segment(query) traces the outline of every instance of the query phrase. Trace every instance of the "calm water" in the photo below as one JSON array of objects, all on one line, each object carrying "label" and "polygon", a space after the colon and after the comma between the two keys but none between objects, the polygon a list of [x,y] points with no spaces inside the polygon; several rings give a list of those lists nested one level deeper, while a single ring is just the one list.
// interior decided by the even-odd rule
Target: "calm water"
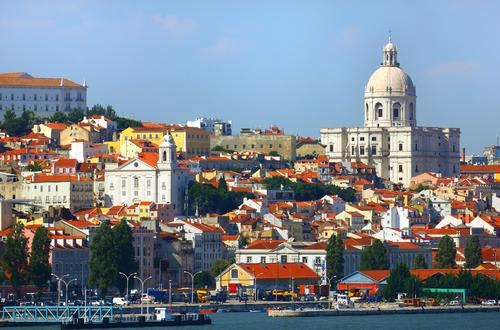
[{"label": "calm water", "polygon": [[[219,313],[211,315],[213,322],[211,326],[176,327],[177,329],[188,330],[220,329],[243,330],[294,329],[310,330],[325,329],[388,329],[429,329],[433,330],[452,329],[472,329],[476,330],[489,329],[500,329],[500,313],[475,313],[453,314],[386,315],[382,316],[332,317],[290,318],[270,318],[264,313]],[[11,328],[9,329],[44,330],[56,330],[60,327],[38,327],[26,328]],[[173,326],[166,329],[174,329]],[[160,328],[149,328],[155,330]]]}]

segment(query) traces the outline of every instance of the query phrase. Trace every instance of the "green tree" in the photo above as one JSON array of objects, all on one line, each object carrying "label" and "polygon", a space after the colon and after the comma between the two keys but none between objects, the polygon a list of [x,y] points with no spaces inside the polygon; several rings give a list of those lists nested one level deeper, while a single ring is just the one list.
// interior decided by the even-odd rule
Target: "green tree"
[{"label": "green tree", "polygon": [[420,253],[416,255],[414,261],[414,268],[417,269],[425,269],[427,268],[427,264],[425,258],[422,254],[420,254]]},{"label": "green tree", "polygon": [[228,191],[224,189],[216,188],[208,184],[202,184],[195,182],[191,182],[188,188],[188,214],[195,214],[197,211],[199,214],[216,213],[225,213],[234,209],[240,205],[245,197],[253,197],[253,194],[241,192]]},{"label": "green tree", "polygon": [[106,221],[102,221],[91,241],[89,268],[90,268],[89,283],[94,286],[100,289],[102,297],[106,294],[108,288],[112,286],[116,278],[117,271],[116,264],[117,255],[114,243],[113,236],[114,236],[109,223]]},{"label": "green tree", "polygon": [[471,269],[476,267],[481,264],[483,260],[482,257],[481,244],[480,246],[479,238],[476,236],[471,236],[468,240],[465,247],[464,251],[465,261],[465,268]]},{"label": "green tree", "polygon": [[50,118],[50,122],[67,123],[68,121],[68,119],[65,113],[63,112],[57,111],[59,112],[55,112]]},{"label": "green tree", "polygon": [[375,240],[373,244],[367,247],[362,251],[360,263],[360,270],[378,270],[389,269],[389,264],[387,254],[387,250],[383,243],[379,240]]},{"label": "green tree", "polygon": [[25,284],[28,278],[28,260],[29,256],[28,247],[28,240],[24,235],[24,227],[22,223],[17,223],[11,227],[13,228],[7,237],[7,241],[5,242],[4,251],[1,259],[2,267],[6,273],[6,277],[8,278],[18,297],[20,292],[20,287]]},{"label": "green tree", "polygon": [[415,277],[411,275],[407,267],[404,263],[398,263],[395,267],[391,269],[389,277],[387,279],[387,284],[383,292],[383,296],[387,299],[394,299],[398,293],[407,293],[413,296],[418,295],[420,288],[421,284],[419,280]]},{"label": "green tree", "polygon": [[133,234],[131,229],[126,220],[122,219],[118,225],[114,226],[112,230],[114,247],[116,252],[116,257],[114,261],[116,270],[116,275],[115,284],[122,294],[123,294],[126,289],[126,278],[118,273],[121,272],[128,275],[137,271],[138,269],[138,263],[136,262],[133,244]]},{"label": "green tree", "polygon": [[231,265],[233,264],[232,260],[220,259],[218,259],[212,264],[211,269],[211,273],[213,277],[215,277],[219,275],[223,271]]},{"label": "green tree", "polygon": [[219,145],[216,146],[211,149],[211,150],[215,152],[216,152],[233,153],[234,151],[235,150],[227,149]]},{"label": "green tree", "polygon": [[81,121],[85,115],[85,113],[83,110],[79,109],[72,109],[67,115],[67,120],[72,123],[76,123]]},{"label": "green tree", "polygon": [[205,287],[210,288],[214,286],[214,278],[210,272],[206,271],[202,271],[202,272],[196,275],[194,279],[194,287],[197,288],[203,288]]},{"label": "green tree", "polygon": [[36,162],[31,162],[24,168],[28,171],[33,172],[37,172],[42,171],[42,168],[40,164]]},{"label": "green tree", "polygon": [[330,280],[334,275],[337,282],[341,278],[343,274],[344,262],[344,244],[342,239],[340,235],[333,235],[329,238],[326,250],[326,256],[327,276]]},{"label": "green tree", "polygon": [[30,279],[37,288],[40,294],[42,290],[47,284],[51,276],[51,266],[49,262],[50,246],[51,241],[49,236],[49,232],[45,226],[41,226],[36,229],[31,249],[31,253],[28,267]]},{"label": "green tree", "polygon": [[218,188],[223,191],[227,192],[228,191],[227,187],[227,183],[224,177],[222,176],[218,181]]},{"label": "green tree", "polygon": [[446,235],[440,239],[436,256],[436,268],[454,268],[456,264],[455,262],[456,254],[456,247],[454,242],[450,236]]}]

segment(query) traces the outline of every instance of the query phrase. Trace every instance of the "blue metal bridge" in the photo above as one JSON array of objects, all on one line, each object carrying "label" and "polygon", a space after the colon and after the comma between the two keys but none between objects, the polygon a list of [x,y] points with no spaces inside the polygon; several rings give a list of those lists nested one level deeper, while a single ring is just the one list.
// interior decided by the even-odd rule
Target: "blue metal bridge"
[{"label": "blue metal bridge", "polygon": [[[108,318],[112,321],[116,313],[113,306],[5,306],[3,308],[2,315],[4,320],[10,322],[34,323],[53,322],[67,322],[76,318],[82,318],[86,320],[86,322],[102,322],[103,318]],[[118,309],[121,316],[121,308]]]}]

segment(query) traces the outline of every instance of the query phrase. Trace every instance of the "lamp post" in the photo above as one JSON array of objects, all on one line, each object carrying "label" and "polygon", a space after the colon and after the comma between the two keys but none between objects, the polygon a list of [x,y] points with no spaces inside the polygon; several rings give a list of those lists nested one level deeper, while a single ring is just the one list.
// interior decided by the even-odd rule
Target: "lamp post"
[{"label": "lamp post", "polygon": [[255,270],[254,272],[254,301],[257,301],[257,276],[261,275],[262,274],[264,273],[255,274]]},{"label": "lamp post", "polygon": [[76,281],[77,281],[77,278],[72,279],[67,282],[61,278],[60,281],[64,283],[65,285],[65,306],[68,306],[68,287],[71,282]]},{"label": "lamp post", "polygon": [[[137,272],[132,273],[128,275],[122,272],[119,272],[119,274],[123,275],[126,279],[126,297],[125,295],[127,302],[129,299],[128,300],[129,293],[129,279],[133,276],[137,275]],[[142,292],[141,293],[142,295]]]},{"label": "lamp post", "polygon": [[329,288],[331,292],[331,281],[337,278],[337,275],[332,275],[332,276],[328,278]]},{"label": "lamp post", "polygon": [[57,288],[58,294],[58,307],[60,304],[60,296],[61,290],[60,283],[64,278],[65,277],[70,275],[68,274],[66,274],[60,277],[57,275],[53,273],[50,274],[54,277],[55,277],[58,283],[58,290]]},{"label": "lamp post", "polygon": [[[143,296],[142,298],[144,287],[144,283],[148,280],[152,278],[151,276],[150,276],[145,279],[144,280],[139,277],[136,275],[133,277],[138,280],[141,284],[141,316],[143,313]],[[149,300],[149,297],[148,298]]]},{"label": "lamp post", "polygon": [[184,274],[187,274],[191,276],[191,304],[195,303],[194,302],[194,277],[198,274],[202,272],[200,271],[199,271],[195,273],[194,274],[188,271],[184,271]]}]

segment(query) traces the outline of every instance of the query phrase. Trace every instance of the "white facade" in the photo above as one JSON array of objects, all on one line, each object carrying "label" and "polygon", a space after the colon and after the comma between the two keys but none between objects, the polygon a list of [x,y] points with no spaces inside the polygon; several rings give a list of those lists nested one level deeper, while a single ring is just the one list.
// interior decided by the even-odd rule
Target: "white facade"
[{"label": "white facade", "polygon": [[235,263],[259,263],[263,264],[268,263],[303,263],[316,272],[321,278],[324,283],[326,280],[326,251],[323,246],[309,245],[301,245],[288,242],[283,242],[276,247],[271,249],[264,249],[260,248],[256,249],[250,248],[238,249],[235,253]]},{"label": "white facade", "polygon": [[71,148],[69,154],[69,158],[76,159],[80,162],[86,162],[88,157],[92,157],[99,154],[108,154],[108,148],[106,144],[91,144],[86,141],[80,141],[78,142],[71,142]]},{"label": "white facade", "polygon": [[4,112],[8,109],[14,110],[18,116],[25,110],[32,111],[39,117],[48,117],[59,111],[69,111],[73,109],[87,109],[87,87],[85,82],[81,85],[69,80],[62,78],[36,78],[26,73],[13,73],[11,74],[0,74],[0,117],[3,118]]},{"label": "white facade", "polygon": [[129,205],[137,203],[141,201],[151,201],[157,204],[164,204],[168,203],[172,204],[175,215],[183,215],[185,194],[189,183],[192,177],[187,171],[179,168],[176,158],[176,148],[172,136],[166,133],[159,148],[158,160],[154,159],[153,161],[140,158],[135,158],[117,167],[111,163],[106,167],[105,174],[105,187],[106,205]]},{"label": "white facade", "polygon": [[23,184],[22,195],[23,199],[33,200],[36,205],[40,206],[43,210],[48,210],[49,206],[60,207],[64,207],[73,212],[81,209],[93,207],[93,182],[88,178],[82,176],[72,175],[50,175],[36,174],[34,178],[26,180]]},{"label": "white facade", "polygon": [[212,133],[216,133],[216,130],[220,131],[221,135],[232,135],[231,121],[225,121],[215,118],[211,118],[201,117],[194,120],[186,122],[186,126],[199,128]]},{"label": "white facade", "polygon": [[412,176],[425,172],[433,172],[440,173],[444,176],[454,176],[458,174],[459,169],[460,129],[454,128],[418,127],[416,117],[416,89],[409,75],[400,68],[397,59],[397,50],[390,39],[383,51],[383,60],[381,66],[371,76],[365,88],[364,97],[364,127],[356,128],[321,128],[321,143],[326,146],[326,153],[331,161],[337,162],[346,161],[360,161],[374,166],[378,175],[393,182],[409,184]]}]

